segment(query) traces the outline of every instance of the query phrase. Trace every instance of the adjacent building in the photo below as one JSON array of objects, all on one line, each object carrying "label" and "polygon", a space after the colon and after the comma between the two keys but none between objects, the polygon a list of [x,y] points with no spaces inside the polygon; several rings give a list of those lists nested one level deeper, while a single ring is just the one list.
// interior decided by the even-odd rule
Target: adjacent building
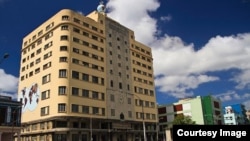
[{"label": "adjacent building", "polygon": [[247,118],[248,122],[249,125],[250,117],[250,110],[247,110],[246,113]]},{"label": "adjacent building", "polygon": [[224,120],[226,125],[241,125],[248,124],[248,120],[247,118],[245,106],[242,104],[233,104],[235,105],[226,106],[224,110]]},{"label": "adjacent building", "polygon": [[223,111],[222,105],[220,100],[210,95],[206,95],[208,96],[203,96],[201,100],[202,100],[203,112],[204,119],[204,123],[207,125],[215,125],[213,124],[217,125],[220,124],[218,125],[224,124],[223,113],[222,109]]},{"label": "adjacent building", "polygon": [[11,97],[5,96],[0,95],[0,141],[11,141],[15,138],[14,137],[15,134],[17,138],[20,134],[21,128],[21,103],[13,100],[12,99]]},{"label": "adjacent building", "polygon": [[200,96],[182,99],[177,102],[170,104],[162,105],[158,105],[158,109],[159,127],[159,138],[161,139],[170,140],[168,139],[172,137],[166,136],[165,130],[167,129],[171,129],[173,125],[172,124],[172,123],[176,116],[180,114],[185,116],[189,116],[196,124],[203,125],[211,124],[214,125],[221,124],[223,123],[222,108],[221,102],[217,99],[213,97],[210,95],[207,96]]},{"label": "adjacent building", "polygon": [[153,61],[151,49],[145,45],[135,40],[134,32],[121,24],[110,18],[105,13],[105,6],[101,3],[96,10],[85,16],[80,13],[67,9],[63,9],[50,18],[23,38],[23,42],[21,54],[19,91],[19,100],[23,103],[22,112],[22,124],[23,128],[21,134],[21,140],[44,141],[80,141],[104,141],[141,140],[146,137],[148,141],[154,141],[157,137],[156,124],[157,126],[157,112],[153,71]]}]

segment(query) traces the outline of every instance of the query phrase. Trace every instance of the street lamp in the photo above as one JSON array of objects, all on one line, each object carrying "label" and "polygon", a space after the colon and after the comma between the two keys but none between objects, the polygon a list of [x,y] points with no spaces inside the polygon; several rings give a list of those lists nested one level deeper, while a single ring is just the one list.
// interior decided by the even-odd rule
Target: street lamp
[{"label": "street lamp", "polygon": [[5,59],[9,57],[9,54],[7,53],[5,53],[1,59],[0,61],[0,65],[4,60]]},{"label": "street lamp", "polygon": [[[93,113],[90,118],[90,141],[94,140],[93,139],[92,135],[93,137],[92,133],[93,134],[92,121],[92,117]],[[99,113],[94,113],[94,115],[97,115]]]},{"label": "street lamp", "polygon": [[[11,137],[11,141],[13,141],[14,132],[14,128],[15,124],[17,126],[19,123],[20,125],[20,118],[21,110],[22,106],[19,106],[15,107],[15,108],[12,112],[12,119],[11,117],[12,121],[12,126]],[[17,113],[17,119],[14,119],[14,114]],[[18,140],[19,141],[19,137]]]},{"label": "street lamp", "polygon": [[136,96],[140,101],[140,105],[142,106],[142,111],[143,125],[143,129],[144,141],[147,141],[146,132],[145,124],[144,113],[144,104],[142,103],[141,102],[142,101],[140,97],[134,94],[134,96]]}]

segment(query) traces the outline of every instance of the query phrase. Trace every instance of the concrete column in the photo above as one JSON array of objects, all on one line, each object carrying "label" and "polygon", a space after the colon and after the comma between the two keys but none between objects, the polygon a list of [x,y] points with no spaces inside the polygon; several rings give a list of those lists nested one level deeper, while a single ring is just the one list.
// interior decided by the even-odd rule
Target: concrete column
[{"label": "concrete column", "polygon": [[21,141],[20,132],[21,131],[17,132],[17,141]]},{"label": "concrete column", "polygon": [[174,141],[172,139],[171,130],[167,129],[165,132],[166,136],[166,141]]}]

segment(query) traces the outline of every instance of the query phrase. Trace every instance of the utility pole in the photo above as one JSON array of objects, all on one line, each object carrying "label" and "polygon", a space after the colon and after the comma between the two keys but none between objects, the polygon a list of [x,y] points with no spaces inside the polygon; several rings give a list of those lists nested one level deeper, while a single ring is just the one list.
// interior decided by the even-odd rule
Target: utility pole
[{"label": "utility pole", "polygon": [[147,141],[146,132],[145,122],[144,113],[144,106],[143,101],[141,104],[141,100],[142,101],[140,97],[134,94],[134,96],[136,96],[140,101],[140,106],[142,106],[142,116],[143,122],[142,120],[143,124],[143,131],[144,141]]}]

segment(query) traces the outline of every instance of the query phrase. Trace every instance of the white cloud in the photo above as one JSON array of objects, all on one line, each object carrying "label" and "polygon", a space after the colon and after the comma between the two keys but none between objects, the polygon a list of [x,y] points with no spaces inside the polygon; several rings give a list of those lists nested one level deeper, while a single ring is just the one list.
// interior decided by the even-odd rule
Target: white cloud
[{"label": "white cloud", "polygon": [[111,17],[127,27],[135,31],[135,38],[139,41],[144,42],[142,43],[148,44],[154,40],[154,36],[157,32],[156,24],[157,20],[151,17],[150,18],[149,12],[153,12],[157,10],[157,9],[160,5],[158,1],[156,0],[109,0],[106,7],[107,7],[108,11],[112,11],[108,13],[108,16]]},{"label": "white cloud", "polygon": [[234,91],[228,91],[228,92],[215,95],[214,95],[215,97],[220,99],[222,102],[234,100],[245,100],[250,98],[250,94],[248,93],[243,94],[241,95]]},{"label": "white cloud", "polygon": [[164,16],[160,17],[160,20],[163,21],[171,21],[172,20],[172,16],[170,15],[166,16]]},{"label": "white cloud", "polygon": [[[141,42],[152,47],[154,63],[154,72],[157,80],[155,80],[157,88],[163,92],[176,97],[182,97],[194,95],[189,91],[196,88],[201,84],[216,81],[220,79],[216,76],[211,76],[207,75],[207,72],[223,71],[235,68],[240,70],[244,70],[242,74],[240,74],[233,80],[238,83],[238,87],[244,87],[249,86],[250,80],[249,74],[250,66],[250,33],[221,37],[223,36],[217,36],[212,38],[199,50],[195,52],[193,44],[187,44],[179,37],[172,37],[166,34],[161,37],[157,37],[156,34],[162,32],[157,29],[157,19],[150,16],[150,12],[155,12],[159,8],[160,4],[157,0],[125,0],[110,0],[107,5],[109,11],[108,16],[118,21],[124,25],[135,31],[136,39]],[[225,97],[225,99],[229,99],[233,97]],[[235,98],[239,98],[236,93]]]},{"label": "white cloud", "polygon": [[242,70],[242,72],[234,76],[235,77],[230,80],[237,82],[239,84],[235,87],[238,89],[250,88],[250,69],[246,69],[248,70]]},{"label": "white cloud", "polygon": [[247,101],[243,102],[243,105],[245,105],[245,109],[248,110],[250,110],[250,100],[245,100]]},{"label": "white cloud", "polygon": [[0,93],[1,95],[10,96],[14,98],[16,98],[16,94],[15,93],[17,92],[18,84],[18,78],[15,77],[15,76],[8,74],[5,73],[4,70],[0,69]]},{"label": "white cloud", "polygon": [[217,80],[220,78],[215,77],[211,77],[204,75],[169,75],[171,76],[166,75],[164,76],[159,78],[155,80],[155,85],[159,87],[159,91],[165,92],[169,92],[170,95],[180,98],[182,98],[186,96],[191,96],[194,94],[190,93],[186,93],[187,90],[193,89],[197,88],[199,84]]}]

